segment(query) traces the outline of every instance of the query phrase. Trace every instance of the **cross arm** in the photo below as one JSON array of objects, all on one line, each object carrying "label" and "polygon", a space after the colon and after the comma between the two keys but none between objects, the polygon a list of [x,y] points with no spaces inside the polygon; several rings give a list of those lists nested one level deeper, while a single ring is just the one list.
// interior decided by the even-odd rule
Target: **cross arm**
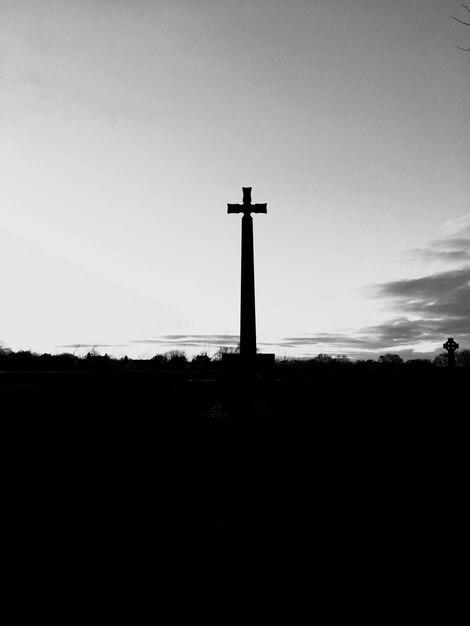
[{"label": "cross arm", "polygon": [[267,203],[263,204],[227,204],[227,210],[228,214],[239,213],[262,213],[267,214]]},{"label": "cross arm", "polygon": [[239,213],[243,212],[243,205],[239,204],[227,204],[227,212],[228,214]]}]

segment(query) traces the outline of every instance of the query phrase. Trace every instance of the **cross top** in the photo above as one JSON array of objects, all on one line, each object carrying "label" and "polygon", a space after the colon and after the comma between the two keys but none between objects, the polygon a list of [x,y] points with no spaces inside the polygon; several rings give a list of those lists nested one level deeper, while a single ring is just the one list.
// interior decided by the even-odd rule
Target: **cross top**
[{"label": "cross top", "polygon": [[251,187],[243,187],[243,204],[227,204],[229,214],[234,213],[243,213],[244,216],[249,215],[252,213],[267,213],[267,204],[251,204]]},{"label": "cross top", "polygon": [[455,342],[453,338],[448,338],[447,342],[443,344],[443,348],[447,350],[449,352],[453,352],[459,348],[459,344]]}]

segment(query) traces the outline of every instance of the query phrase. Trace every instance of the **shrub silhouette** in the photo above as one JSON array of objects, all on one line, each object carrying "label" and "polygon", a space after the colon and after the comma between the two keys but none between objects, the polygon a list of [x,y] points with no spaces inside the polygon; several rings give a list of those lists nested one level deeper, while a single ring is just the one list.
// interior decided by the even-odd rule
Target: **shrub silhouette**
[{"label": "shrub silhouette", "polygon": [[380,365],[387,366],[395,366],[395,367],[403,364],[403,359],[397,354],[388,353],[384,355],[380,355],[378,361]]},{"label": "shrub silhouette", "polygon": [[188,362],[186,355],[184,351],[177,350],[173,350],[166,353],[167,363],[169,369],[184,369]]},{"label": "shrub silhouette", "polygon": [[210,358],[207,354],[203,353],[204,354],[197,355],[192,359],[191,363],[191,367],[197,369],[204,369],[209,367],[211,363],[211,359]]}]

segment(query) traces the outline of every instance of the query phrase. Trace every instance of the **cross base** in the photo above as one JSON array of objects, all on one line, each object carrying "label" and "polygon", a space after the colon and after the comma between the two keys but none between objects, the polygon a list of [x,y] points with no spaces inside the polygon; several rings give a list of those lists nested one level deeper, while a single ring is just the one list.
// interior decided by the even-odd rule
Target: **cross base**
[{"label": "cross base", "polygon": [[255,375],[265,377],[272,377],[274,373],[275,363],[275,353],[269,353],[267,354],[256,354],[249,358],[244,357],[240,354],[222,354],[222,369],[224,374],[228,376],[239,377],[246,375]]}]

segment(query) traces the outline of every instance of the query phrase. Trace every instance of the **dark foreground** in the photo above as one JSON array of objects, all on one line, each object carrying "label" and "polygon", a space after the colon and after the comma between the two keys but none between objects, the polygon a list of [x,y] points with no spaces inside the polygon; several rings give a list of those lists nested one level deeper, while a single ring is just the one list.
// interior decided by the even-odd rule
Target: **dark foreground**
[{"label": "dark foreground", "polygon": [[97,568],[155,568],[168,553],[181,563],[196,551],[207,554],[215,549],[226,559],[237,554],[264,555],[263,560],[287,558],[299,561],[311,571],[343,571],[355,578],[363,568],[379,576],[398,571],[403,576],[441,575],[458,566],[467,532],[468,414],[466,407],[467,371],[451,377],[446,370],[427,373],[333,373],[306,378],[304,374],[257,384],[247,391],[214,375],[150,374],[0,374],[3,493],[3,519],[9,523],[4,543],[18,542],[32,550],[37,548],[70,564],[85,559],[91,571]]}]

